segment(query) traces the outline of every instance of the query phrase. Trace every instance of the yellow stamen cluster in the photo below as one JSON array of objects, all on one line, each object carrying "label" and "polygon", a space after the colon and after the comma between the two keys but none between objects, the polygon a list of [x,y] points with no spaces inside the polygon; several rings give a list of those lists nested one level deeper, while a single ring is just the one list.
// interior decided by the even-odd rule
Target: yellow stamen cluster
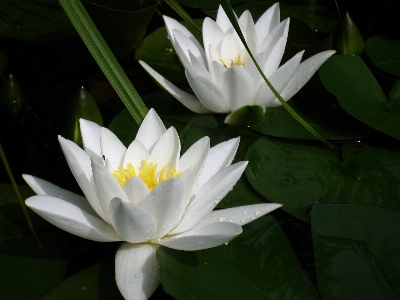
[{"label": "yellow stamen cluster", "polygon": [[241,61],[240,55],[239,55],[236,61],[231,60],[230,65],[227,65],[223,59],[220,59],[221,64],[227,69],[235,65],[244,67],[245,66],[244,62]]},{"label": "yellow stamen cluster", "polygon": [[167,173],[168,165],[165,165],[160,172],[158,176],[156,174],[157,168],[157,164],[149,163],[145,160],[142,161],[142,166],[138,168],[138,175],[136,175],[136,171],[131,163],[128,164],[126,169],[120,167],[111,175],[116,178],[117,182],[123,187],[128,179],[135,176],[139,177],[148,187],[151,190],[159,184],[164,181],[173,177],[179,178],[182,174],[180,171],[178,174],[175,168]]}]

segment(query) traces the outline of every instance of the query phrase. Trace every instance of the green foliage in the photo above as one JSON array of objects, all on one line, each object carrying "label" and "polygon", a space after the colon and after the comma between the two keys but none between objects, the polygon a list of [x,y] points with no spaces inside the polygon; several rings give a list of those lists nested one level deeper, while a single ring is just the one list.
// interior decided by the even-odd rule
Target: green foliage
[{"label": "green foliage", "polygon": [[368,56],[372,61],[375,66],[384,71],[399,77],[400,75],[400,40],[391,39],[385,38],[378,36],[374,36],[369,38],[366,42],[365,49]]},{"label": "green foliage", "polygon": [[337,50],[337,54],[350,55],[360,55],[364,49],[364,42],[360,32],[357,26],[353,20],[350,16],[348,12],[345,12],[342,17],[342,18],[337,27],[334,34],[333,45],[333,49]]}]

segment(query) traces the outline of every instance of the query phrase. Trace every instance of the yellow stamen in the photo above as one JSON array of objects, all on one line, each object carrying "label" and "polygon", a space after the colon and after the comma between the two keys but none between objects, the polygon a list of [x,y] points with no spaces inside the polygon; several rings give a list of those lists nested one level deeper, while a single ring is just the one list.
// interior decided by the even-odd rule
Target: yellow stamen
[{"label": "yellow stamen", "polygon": [[223,66],[227,69],[235,65],[243,67],[245,66],[245,63],[241,61],[241,59],[240,55],[239,55],[236,60],[237,61],[232,60],[231,59],[230,64],[228,67],[223,59],[220,59],[220,61],[222,65]]},{"label": "yellow stamen", "polygon": [[127,180],[135,176],[139,177],[148,187],[151,190],[159,184],[164,181],[173,177],[179,178],[182,174],[180,171],[178,174],[176,169],[172,169],[171,171],[166,174],[167,168],[168,170],[168,165],[165,165],[160,172],[158,176],[156,174],[157,168],[157,164],[149,163],[143,159],[141,167],[138,168],[138,175],[136,175],[135,169],[131,163],[128,164],[126,169],[120,167],[112,174],[116,179],[118,183],[122,186],[124,186]]}]

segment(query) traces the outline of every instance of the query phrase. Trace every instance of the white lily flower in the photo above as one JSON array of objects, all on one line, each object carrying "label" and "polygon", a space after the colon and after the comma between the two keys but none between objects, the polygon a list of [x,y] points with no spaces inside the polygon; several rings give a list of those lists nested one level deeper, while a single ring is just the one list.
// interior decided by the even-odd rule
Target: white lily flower
[{"label": "white lily flower", "polygon": [[180,157],[180,141],[174,126],[167,130],[155,111],[151,109],[142,123],[134,141],[126,148],[118,138],[109,130],[87,120],[80,120],[84,150],[71,141],[58,137],[68,164],[85,197],[80,196],[56,186],[44,180],[28,175],[23,175],[24,179],[38,195],[26,199],[26,205],[54,225],[75,235],[95,241],[106,242],[123,241],[116,254],[116,282],[123,296],[127,299],[145,299],[151,296],[159,283],[156,249],[161,245],[180,250],[194,251],[222,245],[242,232],[241,226],[281,206],[280,204],[260,204],[213,211],[214,208],[233,187],[244,171],[247,162],[241,162],[231,165],[239,143],[238,137],[219,144],[210,149],[208,136],[198,140]]},{"label": "white lily flower", "polygon": [[[265,108],[282,105],[264,81],[224,11],[220,5],[215,22],[210,18],[205,18],[202,29],[204,49],[190,32],[182,25],[174,19],[164,16],[169,38],[177,54],[185,69],[186,77],[195,95],[190,94],[180,89],[163,77],[143,61],[138,61],[150,75],[165,89],[185,106],[196,113],[229,113],[224,123],[229,123],[233,121],[230,117],[236,111],[245,106],[259,106],[264,114]],[[286,102],[301,89],[318,69],[335,51],[326,51],[318,53],[300,64],[304,51],[300,52],[284,64],[279,66],[284,52],[287,40],[289,27],[289,18],[280,23],[280,12],[278,2],[271,7],[254,23],[250,12],[246,10],[238,20],[242,31],[248,45],[265,75]]]}]

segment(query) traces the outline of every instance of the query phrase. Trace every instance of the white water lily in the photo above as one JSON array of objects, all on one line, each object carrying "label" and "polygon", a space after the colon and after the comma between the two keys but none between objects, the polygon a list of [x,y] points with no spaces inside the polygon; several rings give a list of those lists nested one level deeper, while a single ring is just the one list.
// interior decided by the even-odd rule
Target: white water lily
[{"label": "white water lily", "polygon": [[[165,89],[185,106],[196,113],[205,113],[209,112],[229,114],[224,122],[231,123],[230,114],[245,106],[259,106],[265,114],[265,108],[282,105],[264,81],[224,11],[220,5],[215,22],[210,18],[205,18],[202,29],[204,49],[190,32],[182,25],[174,19],[164,16],[169,38],[177,54],[185,69],[186,77],[195,95],[186,92],[180,89],[163,77],[143,61],[139,61],[146,71]],[[289,27],[289,17],[280,23],[280,12],[278,2],[271,7],[254,23],[250,12],[246,10],[238,20],[242,31],[248,45],[265,75],[286,102],[293,97],[308,81],[318,69],[335,51],[325,51],[317,54],[301,63],[304,51],[300,52],[280,67],[287,40]]]},{"label": "white water lily", "polygon": [[28,175],[23,176],[25,180],[38,195],[26,199],[26,205],[54,225],[75,235],[95,241],[106,242],[123,241],[116,254],[116,282],[123,296],[127,299],[144,299],[150,297],[159,283],[156,250],[161,245],[180,250],[193,251],[222,245],[242,232],[241,226],[281,206],[280,204],[262,204],[245,206],[213,211],[214,208],[233,187],[242,174],[248,162],[244,161],[231,165],[239,143],[239,138],[232,139],[210,148],[208,136],[198,140],[180,157],[180,140],[175,128],[171,127],[167,130],[155,111],[151,109],[142,123],[134,141],[126,148],[111,131],[87,120],[80,120],[84,149],[59,136],[59,141],[69,166],[85,197],[70,192],[41,179]]}]

